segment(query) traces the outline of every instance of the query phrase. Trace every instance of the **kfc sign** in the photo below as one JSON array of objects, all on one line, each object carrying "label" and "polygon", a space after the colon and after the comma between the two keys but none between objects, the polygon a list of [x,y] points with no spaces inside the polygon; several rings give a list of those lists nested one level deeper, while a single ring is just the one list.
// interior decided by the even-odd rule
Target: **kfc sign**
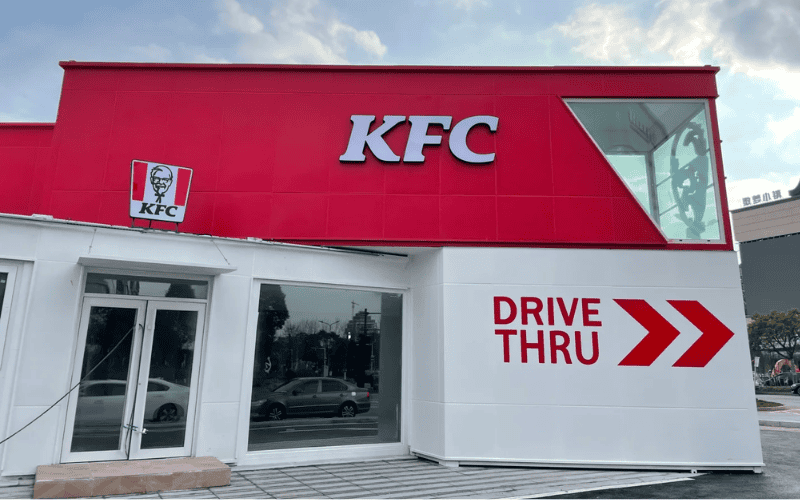
[{"label": "kfc sign", "polygon": [[178,223],[183,222],[188,198],[192,175],[192,169],[153,162],[134,160],[131,167],[131,184],[130,217],[136,219],[147,219]]},{"label": "kfc sign", "polygon": [[[406,122],[406,117],[390,115],[384,117],[382,124],[370,133],[369,128],[375,119],[376,115],[351,115],[353,126],[346,152],[339,157],[341,162],[365,162],[364,147],[369,147],[375,157],[382,161],[395,163],[400,161],[400,156],[396,155],[383,139],[384,134],[399,124]],[[472,128],[478,125],[486,125],[492,133],[497,130],[498,117],[490,116],[472,116],[459,121],[450,132],[448,142],[451,153],[457,158],[467,163],[476,164],[491,163],[495,158],[495,153],[477,153],[470,149],[467,143],[467,135]],[[407,163],[422,163],[425,159],[422,150],[424,145],[440,145],[443,138],[438,135],[428,135],[429,125],[440,125],[444,131],[450,130],[452,116],[410,116],[408,120],[411,125],[403,159]]]}]

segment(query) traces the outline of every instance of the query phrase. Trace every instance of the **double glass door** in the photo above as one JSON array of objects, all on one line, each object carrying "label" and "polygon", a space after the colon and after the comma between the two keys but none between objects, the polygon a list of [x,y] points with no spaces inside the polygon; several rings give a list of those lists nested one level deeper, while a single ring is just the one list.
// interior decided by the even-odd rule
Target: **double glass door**
[{"label": "double glass door", "polygon": [[70,394],[62,462],[134,459],[188,456],[191,452],[198,371],[198,354],[206,303],[182,301],[126,299],[99,297],[85,297],[83,307],[77,357],[70,387],[76,386]]}]

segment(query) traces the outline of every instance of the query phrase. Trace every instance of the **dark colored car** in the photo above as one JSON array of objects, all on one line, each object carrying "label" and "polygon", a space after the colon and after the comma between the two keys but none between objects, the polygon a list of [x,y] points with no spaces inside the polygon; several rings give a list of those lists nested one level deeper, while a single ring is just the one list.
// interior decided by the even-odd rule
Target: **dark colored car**
[{"label": "dark colored car", "polygon": [[763,386],[790,386],[796,383],[800,383],[800,374],[796,373],[785,372],[770,378],[763,382]]},{"label": "dark colored car", "polygon": [[795,394],[800,395],[800,383],[796,383],[791,386],[791,389]]},{"label": "dark colored car", "polygon": [[290,381],[271,392],[262,392],[254,388],[251,406],[251,415],[272,420],[280,420],[291,417],[310,416],[329,416],[352,417],[359,413],[367,412],[370,408],[370,395],[368,391],[344,380],[325,377],[301,377]]}]

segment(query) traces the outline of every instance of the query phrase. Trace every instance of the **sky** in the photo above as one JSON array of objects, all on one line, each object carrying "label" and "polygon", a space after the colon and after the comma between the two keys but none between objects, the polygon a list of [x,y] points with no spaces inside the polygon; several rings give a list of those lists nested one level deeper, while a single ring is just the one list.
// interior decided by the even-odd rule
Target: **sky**
[{"label": "sky", "polygon": [[719,65],[717,107],[730,209],[743,207],[743,198],[781,190],[784,198],[800,179],[800,0],[632,0],[628,2],[571,0],[119,0],[86,0],[54,1],[4,2],[0,27],[0,122],[53,122],[56,118],[62,75],[60,60],[152,62],[516,66],[611,65]]}]

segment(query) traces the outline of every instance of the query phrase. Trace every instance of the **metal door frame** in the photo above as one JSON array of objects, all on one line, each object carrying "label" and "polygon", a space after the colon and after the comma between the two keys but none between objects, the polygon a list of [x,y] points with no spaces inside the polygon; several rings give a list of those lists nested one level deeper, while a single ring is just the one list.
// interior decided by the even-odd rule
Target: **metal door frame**
[{"label": "metal door frame", "polygon": [[[123,410],[123,429],[118,450],[72,452],[71,447],[76,416],[79,388],[75,388],[69,395],[61,457],[61,463],[176,457],[189,456],[192,452],[198,391],[199,371],[205,327],[207,301],[134,296],[103,295],[87,294],[83,300],[74,364],[69,388],[76,385],[80,379],[82,371],[92,307],[112,307],[137,310],[132,342],[127,381],[128,385]],[[185,410],[185,422],[184,443],[183,447],[141,449],[141,433],[124,427],[132,422],[133,428],[139,430],[143,428],[155,319],[158,310],[184,310],[197,312],[197,319],[190,384],[189,401]]]}]

